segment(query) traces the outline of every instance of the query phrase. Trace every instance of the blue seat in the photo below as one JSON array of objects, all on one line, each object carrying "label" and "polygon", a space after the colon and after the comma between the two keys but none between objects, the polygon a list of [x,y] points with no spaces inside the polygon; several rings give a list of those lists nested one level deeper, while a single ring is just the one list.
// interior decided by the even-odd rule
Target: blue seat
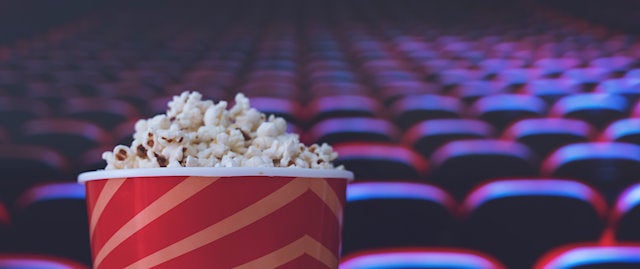
[{"label": "blue seat", "polygon": [[533,80],[526,84],[522,89],[523,93],[541,98],[549,105],[553,104],[559,99],[565,96],[576,94],[582,92],[582,91],[578,84],[573,81],[569,79],[563,78],[542,78]]},{"label": "blue seat", "polygon": [[333,95],[314,98],[306,107],[308,122],[311,125],[323,120],[331,118],[356,117],[376,117],[381,116],[381,112],[383,108],[381,103],[375,99],[364,95],[354,95],[346,94],[344,95]]},{"label": "blue seat", "polygon": [[455,118],[461,118],[463,107],[461,102],[455,98],[446,96],[431,94],[425,94],[423,95],[409,95],[399,99],[394,102],[391,108],[391,112],[393,120],[398,126],[404,129],[407,129],[413,125],[424,120],[434,119]]},{"label": "blue seat", "polygon": [[494,258],[488,255],[475,250],[460,248],[390,248],[386,249],[380,249],[356,253],[346,257],[340,262],[340,269],[398,269],[402,268],[411,269],[430,269],[434,268],[461,269],[507,269],[504,265]]},{"label": "blue seat", "polygon": [[604,141],[633,143],[633,144],[640,145],[640,118],[628,118],[624,119],[621,119],[614,122],[607,126],[607,128],[602,131],[602,138]]},{"label": "blue seat", "polygon": [[386,120],[366,117],[346,117],[344,118],[332,118],[321,121],[312,126],[306,134],[306,140],[310,143],[325,143],[334,144],[346,142],[370,142],[374,141],[383,142],[393,142],[398,140],[399,132],[394,124]]},{"label": "blue seat", "polygon": [[21,144],[45,146],[56,150],[63,154],[69,159],[74,160],[81,153],[93,147],[104,145],[110,142],[111,137],[104,129],[97,125],[90,122],[80,120],[51,118],[47,119],[31,120],[22,126],[18,135],[15,141]]},{"label": "blue seat", "polygon": [[615,205],[611,211],[609,221],[609,227],[613,233],[614,239],[618,242],[636,242],[640,241],[640,232],[638,228],[640,224],[640,184],[637,183],[630,186],[620,193],[616,198]]},{"label": "blue seat", "polygon": [[597,128],[603,128],[610,123],[616,120],[626,117],[629,112],[630,104],[624,97],[612,94],[594,93],[585,93],[566,96],[560,99],[553,105],[549,114],[554,117],[576,118],[587,122]]},{"label": "blue seat", "polygon": [[502,261],[510,268],[530,268],[539,256],[550,248],[569,243],[598,240],[604,230],[606,216],[608,212],[607,204],[601,194],[591,187],[579,181],[541,178],[519,178],[489,181],[478,186],[465,197],[461,210],[461,215],[463,245],[488,253]]},{"label": "blue seat", "polygon": [[70,259],[43,254],[23,253],[2,253],[0,256],[0,268],[5,269],[77,269],[88,269],[91,268],[87,265]]},{"label": "blue seat", "polygon": [[87,264],[91,264],[91,259],[89,239],[89,226],[86,206],[84,185],[73,182],[48,182],[35,185],[24,191],[16,201],[15,225],[12,226],[12,234],[17,250],[26,252],[48,254],[70,258]]},{"label": "blue seat", "polygon": [[565,246],[550,250],[548,253],[541,257],[533,268],[536,269],[605,269],[609,268],[622,269],[633,269],[640,268],[640,245],[634,244],[599,245],[595,243],[584,243],[582,244],[576,244]]},{"label": "blue seat", "polygon": [[490,138],[495,135],[495,131],[493,127],[484,121],[469,119],[434,119],[422,121],[416,124],[405,132],[402,139],[405,144],[410,146],[427,158],[438,148],[443,145],[454,140]]},{"label": "blue seat", "polygon": [[614,79],[608,79],[603,81],[596,87],[595,92],[602,93],[616,94],[625,97],[630,103],[634,103],[640,99],[640,80],[636,79],[624,78],[618,78]]},{"label": "blue seat", "polygon": [[334,145],[334,149],[338,154],[338,158],[333,162],[337,165],[344,165],[348,170],[353,171],[356,179],[361,180],[422,180],[428,172],[428,164],[427,160],[411,148],[391,143],[368,142],[354,143],[343,143]]},{"label": "blue seat", "polygon": [[471,112],[472,116],[485,121],[493,125],[498,130],[502,130],[515,121],[526,118],[539,117],[545,116],[547,111],[547,104],[541,99],[534,96],[515,94],[497,94],[499,95],[486,96],[481,98],[474,102],[471,108]]},{"label": "blue seat", "polygon": [[446,144],[437,149],[430,157],[430,170],[429,179],[447,189],[457,198],[461,198],[476,185],[486,180],[504,177],[519,177],[536,176],[538,173],[536,157],[532,151],[524,145],[516,142],[491,139],[471,139],[453,141]]},{"label": "blue seat", "polygon": [[574,143],[588,142],[595,138],[596,130],[587,123],[576,119],[554,118],[538,118],[534,119],[525,119],[515,122],[504,131],[502,137],[508,140],[519,142],[526,145],[540,157],[543,158],[559,147]]},{"label": "blue seat", "polygon": [[576,178],[597,187],[610,201],[624,188],[637,180],[637,175],[640,174],[640,146],[634,144],[618,142],[589,142],[583,143],[572,144],[561,147],[546,157],[542,165],[541,170],[542,176]]},{"label": "blue seat", "polygon": [[140,118],[140,115],[138,111],[132,104],[116,99],[100,98],[77,97],[65,100],[63,116],[65,117],[87,121],[96,124],[105,129],[110,129],[123,122]]},{"label": "blue seat", "polygon": [[450,246],[454,244],[455,226],[455,218],[457,203],[446,191],[438,187],[424,183],[392,180],[393,181],[361,181],[350,184],[347,189],[347,203],[345,209],[343,232],[343,255],[362,250],[386,247],[411,246]]}]

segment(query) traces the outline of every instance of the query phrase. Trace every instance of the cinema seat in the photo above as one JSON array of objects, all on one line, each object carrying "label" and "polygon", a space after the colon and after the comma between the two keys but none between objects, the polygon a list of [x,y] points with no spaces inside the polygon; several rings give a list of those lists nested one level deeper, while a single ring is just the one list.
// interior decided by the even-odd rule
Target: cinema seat
[{"label": "cinema seat", "polygon": [[449,246],[454,244],[455,226],[456,222],[455,218],[457,203],[446,191],[438,187],[424,183],[392,180],[388,181],[361,181],[350,184],[347,189],[347,200],[343,230],[343,256],[356,251],[386,247],[417,246]]},{"label": "cinema seat", "polygon": [[412,269],[431,269],[435,268],[460,269],[507,269],[504,265],[494,258],[486,254],[476,250],[461,248],[408,248],[389,248],[366,251],[355,253],[342,259],[339,267],[342,269],[397,269],[401,268]]},{"label": "cinema seat", "polygon": [[597,241],[604,230],[607,205],[601,194],[591,187],[578,181],[543,178],[524,179],[520,178],[489,181],[477,186],[466,196],[462,205],[462,229],[461,236],[464,246],[476,249],[490,254],[502,261],[510,268],[530,268],[537,258],[550,248],[569,243],[587,241]]}]

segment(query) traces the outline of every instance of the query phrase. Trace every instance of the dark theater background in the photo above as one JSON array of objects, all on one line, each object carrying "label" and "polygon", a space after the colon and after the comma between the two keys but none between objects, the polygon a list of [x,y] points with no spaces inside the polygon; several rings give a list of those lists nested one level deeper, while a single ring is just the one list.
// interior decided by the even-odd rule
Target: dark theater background
[{"label": "dark theater background", "polygon": [[0,0],[0,268],[91,268],[84,186],[75,182],[80,172],[104,168],[101,153],[117,144],[130,144],[134,121],[164,112],[169,98],[186,90],[197,90],[210,100],[231,100],[237,92],[244,92],[261,112],[283,116],[305,143],[329,142],[339,154],[337,162],[355,173],[355,180],[349,184],[344,220],[341,269],[441,268],[640,268],[640,18],[640,2],[629,0],[533,0],[439,1],[435,0],[171,1]]}]

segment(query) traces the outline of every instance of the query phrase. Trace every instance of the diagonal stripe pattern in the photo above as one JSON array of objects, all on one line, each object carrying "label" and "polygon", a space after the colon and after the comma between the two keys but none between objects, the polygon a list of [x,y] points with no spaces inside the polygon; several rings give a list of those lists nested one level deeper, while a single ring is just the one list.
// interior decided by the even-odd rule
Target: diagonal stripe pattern
[{"label": "diagonal stripe pattern", "polygon": [[[288,222],[290,218],[282,219],[290,210],[281,211],[295,200],[304,195],[304,200],[326,209],[323,214],[335,217],[335,222],[310,225],[329,225],[338,228],[342,223],[344,196],[343,185],[332,186],[327,179],[311,178],[288,178],[278,185],[271,184],[274,188],[255,200],[250,196],[244,199],[249,203],[224,215],[207,226],[201,226],[196,230],[181,234],[163,243],[168,245],[142,253],[123,268],[152,268],[174,260],[179,257],[194,257],[195,251],[211,244],[237,232],[252,233],[258,226],[251,226],[279,211],[277,222]],[[203,180],[198,177],[188,177],[134,215],[112,235],[99,247],[94,259],[95,268],[101,268],[107,256],[111,264],[119,255],[108,256],[118,247],[126,240],[135,236],[140,231],[145,232],[147,226],[153,222],[152,228],[160,224],[153,221],[172,209],[181,210],[185,208],[179,205],[193,197],[205,197],[216,191],[225,190],[224,186],[230,182],[239,182],[235,179],[207,188],[217,180]],[[298,239],[289,238],[290,242],[282,241],[269,243],[269,247],[248,256],[254,261],[242,259],[235,261],[237,268],[272,268],[294,260],[300,256],[307,255],[329,268],[337,268],[338,260],[336,248],[339,244],[339,235],[332,239],[319,241],[303,230]],[[101,190],[92,210],[96,222],[111,198],[123,183],[116,181]],[[259,264],[270,264],[265,267],[255,267]],[[302,204],[295,203],[297,209]]]}]

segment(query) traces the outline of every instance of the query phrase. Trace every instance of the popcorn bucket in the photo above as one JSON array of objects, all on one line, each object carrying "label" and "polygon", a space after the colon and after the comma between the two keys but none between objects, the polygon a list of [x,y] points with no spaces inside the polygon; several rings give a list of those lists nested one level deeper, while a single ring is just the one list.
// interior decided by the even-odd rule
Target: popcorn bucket
[{"label": "popcorn bucket", "polygon": [[90,227],[90,234],[94,268],[326,268],[338,268],[341,239],[341,228],[346,186],[353,174],[349,171],[321,169],[281,168],[145,168],[139,169],[94,171],[80,174],[78,180],[85,184]]}]

